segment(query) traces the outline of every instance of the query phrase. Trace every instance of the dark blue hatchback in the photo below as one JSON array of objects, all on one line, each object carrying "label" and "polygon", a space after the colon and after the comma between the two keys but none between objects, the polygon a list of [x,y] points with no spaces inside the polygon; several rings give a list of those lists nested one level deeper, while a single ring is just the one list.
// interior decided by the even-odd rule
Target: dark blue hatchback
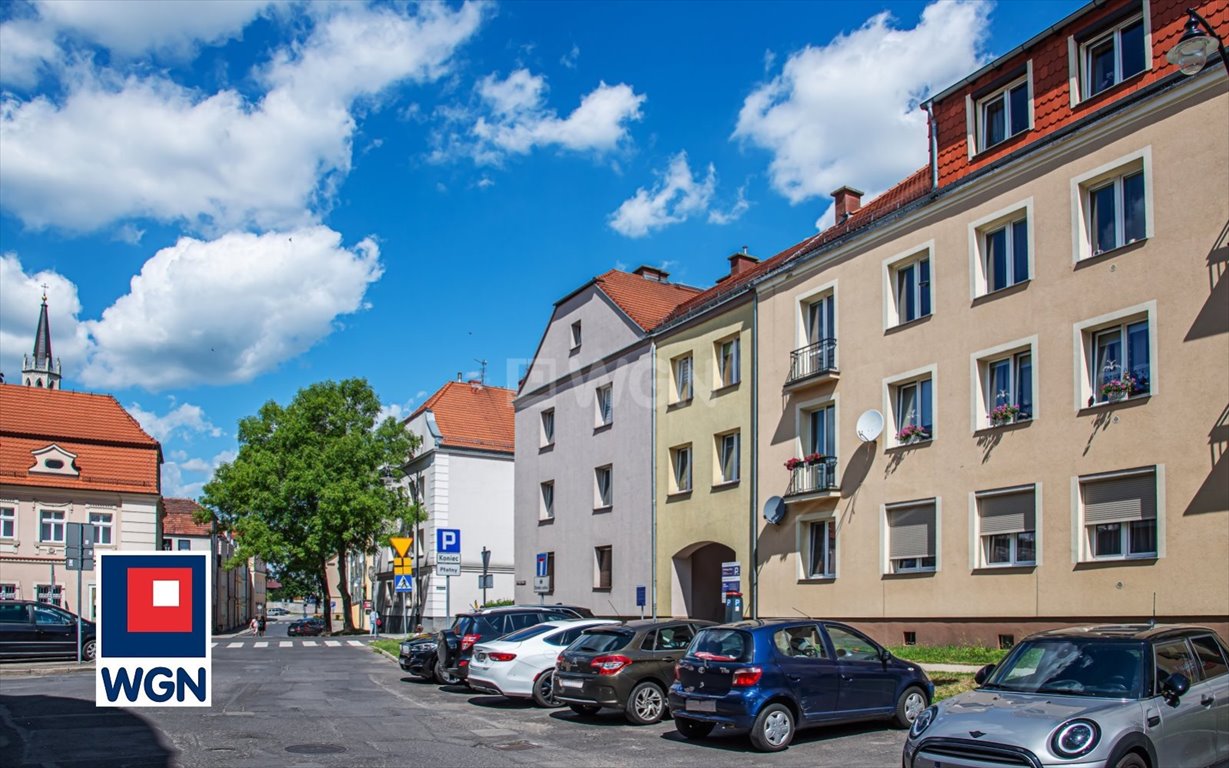
[{"label": "dark blue hatchback", "polygon": [[930,703],[934,687],[919,665],[901,660],[846,624],[819,620],[777,621],[756,620],[707,628],[698,633],[675,669],[676,680],[669,693],[669,705],[678,731],[687,739],[706,737],[716,726],[748,731],[753,745],[761,751],[780,751],[788,746],[798,728],[871,719],[891,719],[899,727],[907,727]]}]

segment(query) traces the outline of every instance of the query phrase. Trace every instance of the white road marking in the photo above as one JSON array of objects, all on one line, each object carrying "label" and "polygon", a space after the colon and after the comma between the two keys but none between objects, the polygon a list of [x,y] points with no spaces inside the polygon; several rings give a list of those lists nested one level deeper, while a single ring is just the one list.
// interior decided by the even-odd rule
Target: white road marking
[{"label": "white road marking", "polygon": [[340,641],[332,640],[325,640],[324,645],[328,647],[336,647],[341,645]]},{"label": "white road marking", "polygon": [[361,641],[353,640],[347,640],[347,644],[351,646],[356,646],[360,647],[364,645]]},{"label": "white road marking", "polygon": [[315,646],[317,645],[316,641],[306,640],[302,641],[302,646],[308,647],[306,646]]},{"label": "white road marking", "polygon": [[217,642],[212,642],[211,644],[211,648],[217,647],[220,644]]},{"label": "white road marking", "polygon": [[227,648],[242,648],[245,644],[241,642],[232,642],[227,645]]},{"label": "white road marking", "polygon": [[285,648],[289,647],[293,647],[293,642],[289,641],[282,641],[279,643],[279,647]]},{"label": "white road marking", "polygon": [[261,641],[263,642],[256,642],[254,645],[255,648],[264,648],[269,646],[269,642],[265,642]]}]

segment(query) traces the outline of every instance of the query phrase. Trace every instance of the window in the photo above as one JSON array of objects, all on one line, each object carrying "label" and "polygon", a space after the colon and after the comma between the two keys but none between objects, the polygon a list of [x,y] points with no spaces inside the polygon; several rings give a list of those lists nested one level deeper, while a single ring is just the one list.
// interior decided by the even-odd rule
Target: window
[{"label": "window", "polygon": [[1020,218],[985,232],[981,235],[982,243],[982,258],[985,277],[985,293],[994,292],[1029,279],[1028,218]]},{"label": "window", "polygon": [[685,650],[694,638],[694,631],[690,625],[681,625],[670,627],[664,627],[646,638],[642,643],[642,649],[656,652]]},{"label": "window", "polygon": [[612,546],[599,546],[594,548],[595,556],[595,580],[594,589],[601,590],[610,590],[612,587]]},{"label": "window", "polygon": [[740,382],[739,367],[739,340],[737,337],[716,343],[717,360],[718,388],[731,386]]},{"label": "window", "polygon": [[40,542],[64,543],[65,539],[65,512],[45,510],[40,510],[40,533],[39,538]]},{"label": "window", "polygon": [[937,505],[934,500],[892,506],[886,510],[887,521],[889,573],[933,572],[937,569],[936,543]]},{"label": "window", "polygon": [[805,305],[804,310],[805,332],[805,340],[808,345],[817,344],[835,339],[835,304],[833,292],[828,294]]},{"label": "window", "polygon": [[612,506],[612,467],[609,465],[602,467],[595,468],[595,508],[600,509],[607,508]]},{"label": "window", "polygon": [[1031,121],[1029,98],[1029,85],[1026,77],[1012,83],[978,102],[978,151],[983,151],[996,145],[1011,137],[1029,129]]},{"label": "window", "polygon": [[670,449],[672,473],[672,493],[686,493],[692,491],[692,446],[688,444]]},{"label": "window", "polygon": [[1004,567],[1036,564],[1036,515],[1035,486],[982,492],[976,495],[977,524],[980,535],[980,567]]},{"label": "window", "polygon": [[879,648],[868,639],[849,630],[828,624],[825,627],[837,659],[843,662],[856,661],[863,661],[880,662]]},{"label": "window", "polygon": [[596,389],[596,418],[598,427],[609,425],[613,422],[613,399],[612,384],[607,384]]},{"label": "window", "polygon": [[782,629],[773,634],[774,644],[781,656],[823,659],[827,658],[826,650],[823,642],[818,633],[817,627],[813,625],[805,625]]},{"label": "window", "polygon": [[1135,16],[1083,44],[1080,53],[1081,77],[1083,96],[1086,99],[1104,91],[1147,68],[1144,21],[1141,16]]},{"label": "window", "polygon": [[1108,402],[1150,393],[1150,345],[1149,322],[1145,319],[1135,322],[1130,322],[1094,332],[1092,337],[1089,379],[1093,385],[1090,405]]},{"label": "window", "polygon": [[836,520],[827,519],[806,523],[806,562],[805,577],[811,579],[834,578],[836,561]]},{"label": "window", "polygon": [[809,456],[832,457],[836,455],[836,440],[835,436],[836,424],[835,406],[831,404],[822,407],[804,412],[803,459]]},{"label": "window", "polygon": [[571,346],[572,350],[576,350],[581,346],[582,338],[582,324],[579,320],[571,324]]},{"label": "window", "polygon": [[103,513],[91,512],[89,515],[89,522],[94,530],[94,540],[96,544],[103,545],[110,545],[114,543],[113,538],[113,513]]},{"label": "window", "polygon": [[36,602],[49,604],[58,606],[62,604],[62,589],[61,585],[36,584]]},{"label": "window", "polygon": [[1156,669],[1156,678],[1157,694],[1161,693],[1162,686],[1172,674],[1183,674],[1193,684],[1200,681],[1197,670],[1200,666],[1184,639],[1180,638],[1158,643],[1154,646],[1154,657]]},{"label": "window", "polygon": [[740,432],[734,432],[717,436],[718,462],[719,475],[717,483],[730,483],[737,482],[740,477],[740,459],[739,455],[740,441]]},{"label": "window", "polygon": [[1229,674],[1229,665],[1222,653],[1215,638],[1210,635],[1202,635],[1189,638],[1200,665],[1203,679],[1209,679],[1223,675]]},{"label": "window", "polygon": [[672,370],[674,381],[674,402],[687,402],[693,398],[693,359],[690,354],[673,359],[672,364]]},{"label": "window", "polygon": [[932,439],[934,435],[933,414],[933,379],[928,377],[894,385],[891,389],[896,442],[898,445],[909,444]]},{"label": "window", "polygon": [[555,441],[555,410],[552,408],[541,411],[541,426],[540,445],[544,447],[553,445]]},{"label": "window", "polygon": [[4,584],[0,584],[0,601],[11,601],[17,599],[17,584],[6,583]]},{"label": "window", "polygon": [[1093,559],[1123,559],[1140,557],[1153,558],[1158,556],[1157,482],[1155,469],[1140,472],[1083,478],[1079,480],[1082,500],[1085,543],[1089,557]]},{"label": "window", "polygon": [[191,550],[191,541],[187,539],[179,539],[177,542],[177,550],[184,551]]},{"label": "window", "polygon": [[162,551],[171,551],[173,548],[173,540],[165,538],[162,541],[162,545],[161,547]]},{"label": "window", "polygon": [[16,538],[16,509],[13,507],[0,507],[0,539],[11,539]]},{"label": "window", "polygon": [[546,520],[550,520],[554,519],[554,492],[555,488],[554,481],[541,482],[541,498],[540,519]]},{"label": "window", "polygon": [[1143,170],[1115,177],[1088,190],[1088,216],[1093,256],[1146,238],[1146,200]]},{"label": "window", "polygon": [[1015,422],[1032,419],[1033,410],[1033,374],[1031,346],[1028,351],[1019,352],[985,362],[982,373],[983,399],[985,414],[990,426],[1001,426]]}]

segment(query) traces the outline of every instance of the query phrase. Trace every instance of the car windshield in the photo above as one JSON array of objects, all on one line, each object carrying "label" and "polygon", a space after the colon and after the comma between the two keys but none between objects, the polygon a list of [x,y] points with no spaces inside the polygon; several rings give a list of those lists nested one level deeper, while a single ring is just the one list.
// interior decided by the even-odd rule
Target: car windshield
[{"label": "car windshield", "polygon": [[1015,649],[993,673],[982,687],[994,690],[1111,698],[1142,698],[1144,688],[1144,647],[1141,643],[1097,640],[1047,639],[1025,642]]},{"label": "car windshield", "polygon": [[703,629],[692,642],[687,651],[688,656],[707,661],[744,661],[749,659],[751,646],[748,635],[736,629]]},{"label": "car windshield", "polygon": [[625,646],[632,637],[631,633],[607,630],[603,631],[590,631],[585,632],[567,648],[567,650],[588,653],[607,653],[619,650]]},{"label": "car windshield", "polygon": [[511,642],[518,642],[530,639],[536,637],[554,629],[551,625],[541,624],[537,624],[509,634],[501,638],[502,641]]}]

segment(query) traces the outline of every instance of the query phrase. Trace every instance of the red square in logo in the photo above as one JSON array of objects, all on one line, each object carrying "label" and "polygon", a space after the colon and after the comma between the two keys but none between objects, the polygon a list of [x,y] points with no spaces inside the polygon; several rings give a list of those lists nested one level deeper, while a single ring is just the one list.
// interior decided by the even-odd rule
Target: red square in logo
[{"label": "red square in logo", "polygon": [[128,601],[127,632],[191,632],[193,628],[192,575],[190,568],[130,568],[127,573]]}]

